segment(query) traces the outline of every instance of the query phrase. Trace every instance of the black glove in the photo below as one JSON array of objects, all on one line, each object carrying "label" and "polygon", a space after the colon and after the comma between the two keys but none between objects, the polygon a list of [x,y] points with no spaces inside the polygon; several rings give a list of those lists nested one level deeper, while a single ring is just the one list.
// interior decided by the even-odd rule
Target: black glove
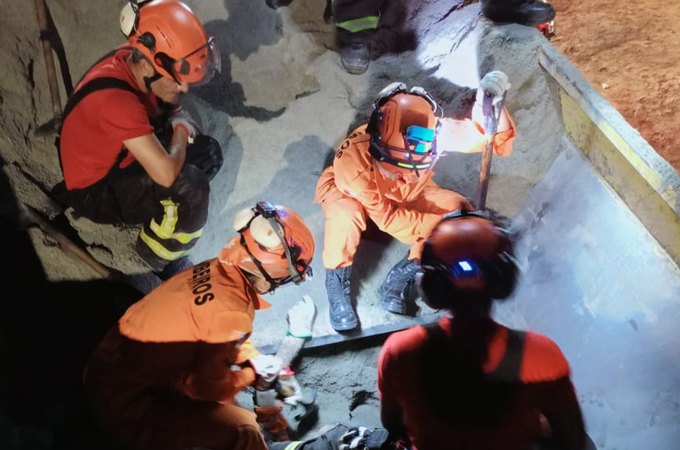
[{"label": "black glove", "polygon": [[217,174],[223,163],[223,154],[219,143],[212,137],[204,135],[197,135],[194,139],[193,143],[187,146],[186,164],[190,164],[195,166],[201,170],[211,180]]}]

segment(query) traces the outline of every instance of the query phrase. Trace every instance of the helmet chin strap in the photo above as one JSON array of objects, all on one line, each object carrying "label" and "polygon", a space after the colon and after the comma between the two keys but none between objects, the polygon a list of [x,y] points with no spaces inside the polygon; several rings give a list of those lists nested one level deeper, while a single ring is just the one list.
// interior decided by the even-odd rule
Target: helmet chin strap
[{"label": "helmet chin strap", "polygon": [[158,71],[155,71],[154,75],[150,77],[148,77],[144,76],[143,78],[145,85],[146,89],[151,92],[151,84],[156,81],[163,77],[162,76]]}]

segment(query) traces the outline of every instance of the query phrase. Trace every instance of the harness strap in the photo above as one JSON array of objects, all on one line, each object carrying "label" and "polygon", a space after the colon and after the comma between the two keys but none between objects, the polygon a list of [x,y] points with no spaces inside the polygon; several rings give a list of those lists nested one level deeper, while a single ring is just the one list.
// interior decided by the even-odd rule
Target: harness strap
[{"label": "harness strap", "polygon": [[516,382],[520,380],[521,365],[524,354],[524,346],[526,338],[526,333],[521,331],[513,330],[508,330],[508,339],[505,354],[497,367],[488,375],[488,379],[497,382]]},{"label": "harness strap", "polygon": [[[487,375],[488,381],[509,383],[520,381],[521,364],[524,356],[524,347],[526,336],[526,332],[509,329],[506,350],[499,364],[492,372]],[[437,342],[441,343],[445,341],[446,337],[444,330],[440,327],[438,323],[434,323],[423,326],[427,332],[430,342]]]}]

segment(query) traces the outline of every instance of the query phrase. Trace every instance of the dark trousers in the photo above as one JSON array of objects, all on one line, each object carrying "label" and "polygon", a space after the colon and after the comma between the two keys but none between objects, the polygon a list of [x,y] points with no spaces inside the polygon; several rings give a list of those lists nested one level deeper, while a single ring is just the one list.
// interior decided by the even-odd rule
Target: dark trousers
[{"label": "dark trousers", "polygon": [[366,41],[370,39],[377,29],[378,23],[374,18],[379,17],[382,3],[383,0],[332,0],[332,11],[334,22],[337,28],[337,35],[338,41],[342,44],[346,44],[356,40],[361,41]]},{"label": "dark trousers", "polygon": [[[173,184],[168,189],[155,183],[137,162],[123,169],[115,168],[102,180],[86,188],[68,191],[57,195],[64,204],[73,208],[75,214],[89,219],[96,223],[111,224],[143,225],[136,244],[136,250],[154,271],[160,272],[168,263],[187,255],[200,236],[207,221],[209,198],[209,175],[188,160]],[[188,156],[192,151],[196,155],[207,150],[194,145],[187,149]],[[210,139],[211,151],[219,151],[219,144]]]}]

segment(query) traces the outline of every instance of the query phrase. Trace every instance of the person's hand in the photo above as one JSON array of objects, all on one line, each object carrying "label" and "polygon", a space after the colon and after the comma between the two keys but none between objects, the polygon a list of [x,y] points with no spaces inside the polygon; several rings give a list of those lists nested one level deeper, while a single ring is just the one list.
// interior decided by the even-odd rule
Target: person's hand
[{"label": "person's hand", "polygon": [[186,131],[188,139],[194,139],[197,135],[199,133],[197,124],[190,114],[180,106],[177,106],[172,112],[169,118],[170,123],[174,133],[178,128],[182,128]]},{"label": "person's hand", "polygon": [[315,304],[309,295],[303,295],[302,300],[298,301],[293,307],[291,307],[287,314],[288,327],[287,334],[294,337],[304,339],[312,337],[312,331],[316,310]]},{"label": "person's hand", "polygon": [[253,368],[256,374],[255,389],[264,391],[271,389],[277,379],[279,374],[282,369],[282,360],[272,355],[261,354],[256,357],[249,360],[249,362]]},{"label": "person's hand", "polygon": [[480,83],[477,93],[477,101],[481,106],[486,91],[493,96],[492,104],[495,106],[502,102],[507,91],[512,87],[507,76],[504,72],[497,70],[486,73],[480,82]]}]

